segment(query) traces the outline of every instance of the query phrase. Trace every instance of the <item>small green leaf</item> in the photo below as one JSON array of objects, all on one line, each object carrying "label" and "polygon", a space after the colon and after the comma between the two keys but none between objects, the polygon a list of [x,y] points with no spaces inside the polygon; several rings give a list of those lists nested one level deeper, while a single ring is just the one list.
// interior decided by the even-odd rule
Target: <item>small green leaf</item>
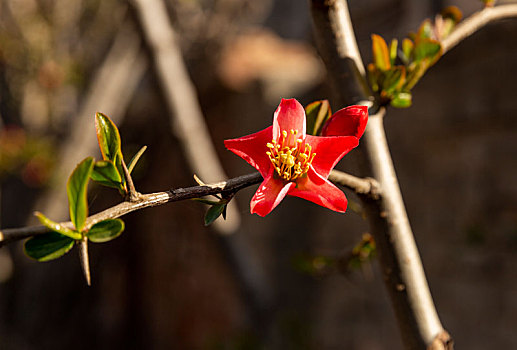
[{"label": "small green leaf", "polygon": [[92,226],[86,235],[90,241],[97,243],[101,243],[109,241],[114,239],[118,237],[123,231],[125,226],[123,221],[120,219],[107,219],[96,224]]},{"label": "small green leaf", "polygon": [[123,167],[122,162],[123,161],[122,154],[120,151],[115,157],[114,163],[116,168],[122,179],[122,184],[123,192],[126,192],[126,182],[127,182]]},{"label": "small green leaf", "polygon": [[382,90],[390,94],[394,91],[400,90],[404,84],[405,80],[406,72],[405,67],[400,65],[401,66],[396,66],[386,72]]},{"label": "small green leaf", "polygon": [[92,171],[91,175],[91,179],[105,186],[112,187],[118,189],[123,190],[122,182],[122,178],[117,169],[112,161],[108,160],[102,160],[96,162]]},{"label": "small green leaf", "polygon": [[227,204],[228,203],[222,203],[220,204],[216,204],[210,207],[207,211],[205,215],[204,222],[205,220],[205,226],[209,225],[217,219],[224,211]]},{"label": "small green leaf", "polygon": [[104,160],[110,160],[115,162],[115,158],[117,154],[121,153],[121,142],[120,135],[118,129],[108,116],[101,113],[97,112],[95,116],[95,124],[98,141],[102,155]]},{"label": "small green leaf", "polygon": [[410,39],[406,38],[405,38],[402,43],[402,50],[405,62],[407,65],[412,58],[412,53],[414,46],[413,42]]},{"label": "small green leaf", "polygon": [[67,184],[67,191],[69,203],[70,216],[71,220],[74,224],[77,231],[81,231],[84,227],[87,215],[88,215],[87,190],[88,182],[94,166],[94,161],[93,157],[88,157],[78,164],[72,173]]},{"label": "small green leaf", "polygon": [[49,219],[43,214],[39,212],[35,212],[34,214],[44,226],[55,232],[59,233],[63,235],[71,238],[77,240],[82,238],[82,235],[78,232],[74,231],[55,222]]},{"label": "small green leaf", "polygon": [[147,146],[143,146],[135,155],[131,160],[128,167],[128,170],[130,174],[138,161],[147,148]]},{"label": "small green leaf", "polygon": [[311,103],[305,107],[307,124],[307,133],[314,136],[319,135],[322,127],[326,121],[332,114],[330,106],[328,100],[320,100]]},{"label": "small green leaf", "polygon": [[395,94],[390,102],[390,103],[393,107],[400,108],[406,108],[410,106],[412,102],[412,98],[411,93],[405,92],[400,92],[396,94]]},{"label": "small green leaf", "polygon": [[389,49],[390,57],[390,62],[392,66],[393,64],[394,66],[397,55],[398,41],[397,39],[396,39],[392,39]]},{"label": "small green leaf", "polygon": [[433,27],[431,22],[428,18],[422,22],[415,39],[416,43],[422,39],[430,39],[432,36],[433,31]]},{"label": "small green leaf", "polygon": [[442,51],[441,46],[439,42],[431,39],[421,39],[415,46],[413,53],[413,57],[415,62],[417,62],[426,59],[429,61],[427,67],[429,67],[437,61],[441,55]]},{"label": "small green leaf", "polygon": [[405,90],[410,91],[416,84],[424,74],[426,71],[428,66],[428,62],[427,60],[423,60],[423,61],[414,62],[409,66],[408,73],[406,78],[406,82],[404,88]]},{"label": "small green leaf", "polygon": [[64,236],[56,232],[48,233],[32,237],[25,242],[24,247],[25,254],[32,258],[41,262],[52,260],[60,257],[68,252],[73,246],[75,242],[72,238]]},{"label": "small green leaf", "polygon": [[442,40],[449,36],[453,30],[455,28],[456,24],[453,19],[447,18],[443,20],[443,23],[442,30],[440,38],[440,40]]},{"label": "small green leaf", "polygon": [[372,90],[376,92],[379,91],[379,83],[378,83],[380,76],[381,72],[377,69],[373,63],[369,63],[367,67],[368,73],[368,79]]},{"label": "small green leaf", "polygon": [[196,201],[209,205],[213,205],[220,204],[221,202],[220,200],[214,201],[216,200],[210,200],[202,198],[192,198],[192,200]]},{"label": "small green leaf", "polygon": [[387,45],[385,41],[381,36],[374,34],[371,35],[372,43],[372,47],[374,62],[377,68],[383,71],[389,70],[391,68],[390,57]]}]

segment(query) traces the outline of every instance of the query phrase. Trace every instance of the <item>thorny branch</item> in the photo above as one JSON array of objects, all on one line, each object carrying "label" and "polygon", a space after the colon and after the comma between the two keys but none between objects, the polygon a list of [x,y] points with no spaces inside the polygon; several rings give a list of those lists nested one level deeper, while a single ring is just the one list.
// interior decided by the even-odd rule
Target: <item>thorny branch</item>
[{"label": "thorny branch", "polygon": [[[168,191],[145,194],[140,194],[138,201],[125,201],[87,218],[86,223],[86,227],[88,228],[101,221],[120,217],[134,211],[173,202],[217,194],[221,194],[224,196],[232,195],[244,188],[260,183],[263,179],[259,172],[241,176],[217,183],[191,187],[174,189]],[[363,179],[335,170],[330,173],[329,179],[337,184],[355,191],[358,195],[375,199],[380,198],[381,192],[379,185],[375,180],[369,178]],[[45,226],[34,226],[29,227],[5,229],[0,231],[0,247],[6,244],[36,235],[49,232]],[[70,222],[64,222],[59,224],[72,229],[74,225]]]}]

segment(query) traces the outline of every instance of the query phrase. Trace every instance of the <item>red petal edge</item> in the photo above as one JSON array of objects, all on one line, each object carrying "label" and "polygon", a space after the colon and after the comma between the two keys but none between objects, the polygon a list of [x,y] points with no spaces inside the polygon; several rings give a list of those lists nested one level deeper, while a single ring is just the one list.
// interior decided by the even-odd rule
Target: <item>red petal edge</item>
[{"label": "red petal edge", "polygon": [[270,213],[283,199],[290,190],[295,187],[295,182],[285,182],[275,178],[271,173],[261,184],[250,202],[250,210],[252,214],[255,213],[263,217]]},{"label": "red petal edge", "polygon": [[333,168],[343,157],[345,155],[358,145],[359,139],[353,136],[343,136],[339,137],[335,136],[331,137],[319,137],[308,135],[306,137],[306,142],[311,145],[313,152],[316,154],[312,162],[312,166],[319,175],[326,179]]},{"label": "red petal edge", "polygon": [[227,149],[231,151],[242,158],[261,173],[262,177],[266,179],[271,167],[271,162],[266,154],[268,150],[266,144],[272,140],[272,133],[273,127],[271,126],[256,133],[235,139],[225,140],[224,143]]},{"label": "red petal edge", "polygon": [[347,199],[344,193],[327,180],[321,177],[311,168],[308,173],[308,176],[297,182],[297,186],[289,191],[289,195],[299,197],[310,201],[314,203],[337,212],[345,212],[347,208]]},{"label": "red petal edge", "polygon": [[365,106],[354,105],[342,109],[333,114],[325,124],[322,129],[322,136],[353,136],[360,138],[364,133],[368,119],[368,108]]}]

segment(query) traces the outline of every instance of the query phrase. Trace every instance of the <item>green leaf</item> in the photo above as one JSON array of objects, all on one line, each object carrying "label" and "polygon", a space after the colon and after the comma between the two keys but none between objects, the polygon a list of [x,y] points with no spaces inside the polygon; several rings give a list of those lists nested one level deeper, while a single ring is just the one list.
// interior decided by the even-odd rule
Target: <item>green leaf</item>
[{"label": "green leaf", "polygon": [[128,167],[128,170],[130,174],[138,161],[147,148],[147,146],[143,146],[135,155],[131,160]]},{"label": "green leaf", "polygon": [[196,201],[209,205],[213,205],[220,204],[221,202],[220,200],[214,201],[216,200],[210,200],[202,198],[192,198],[192,200]]},{"label": "green leaf", "polygon": [[115,157],[114,163],[116,168],[122,179],[122,184],[123,192],[127,192],[126,188],[126,179],[122,163],[123,160],[121,151]]},{"label": "green leaf", "polygon": [[25,254],[32,258],[41,262],[52,260],[60,257],[68,252],[73,246],[75,242],[72,238],[64,236],[56,232],[48,233],[32,237],[25,242],[24,247]]},{"label": "green leaf", "polygon": [[406,38],[405,38],[402,43],[402,50],[404,58],[405,63],[408,64],[412,57],[412,53],[414,46],[413,42],[410,39]]},{"label": "green leaf", "polygon": [[321,129],[325,122],[332,114],[330,106],[328,100],[320,100],[311,103],[305,107],[307,124],[307,133],[311,135],[317,136],[321,131]]},{"label": "green leaf", "polygon": [[383,82],[383,90],[390,94],[394,91],[400,90],[404,84],[405,80],[406,72],[405,67],[400,65],[401,66],[396,66],[386,72],[384,81]]},{"label": "green leaf", "polygon": [[121,144],[120,135],[118,129],[108,116],[101,113],[97,112],[95,116],[95,124],[98,141],[102,155],[104,160],[110,160],[115,162],[115,158],[121,151]]},{"label": "green leaf", "polygon": [[205,226],[209,225],[217,219],[224,211],[227,204],[228,203],[224,202],[226,203],[216,204],[210,207],[207,211],[205,215],[204,222],[205,220]]},{"label": "green leaf", "polygon": [[397,56],[398,40],[396,39],[392,39],[389,49],[390,61],[391,65],[394,65]]},{"label": "green leaf", "polygon": [[400,92],[396,94],[395,94],[390,102],[390,103],[393,107],[400,108],[406,108],[410,106],[411,106],[412,101],[412,97],[410,93],[408,92]]},{"label": "green leaf", "polygon": [[114,239],[118,237],[123,231],[125,227],[124,222],[120,219],[107,219],[96,224],[92,226],[86,235],[90,241],[97,243],[101,243],[109,241]]},{"label": "green leaf", "polygon": [[421,39],[415,46],[413,53],[413,57],[415,62],[427,59],[428,60],[427,67],[429,67],[437,61],[441,55],[442,51],[441,46],[439,42],[431,39]]},{"label": "green leaf", "polygon": [[381,72],[377,69],[373,63],[369,63],[367,67],[368,73],[368,79],[371,87],[373,91],[378,92],[379,90],[379,83],[378,83],[380,76]]},{"label": "green leaf", "polygon": [[78,232],[74,231],[55,222],[49,219],[43,214],[39,212],[35,212],[34,214],[39,220],[42,224],[51,230],[60,234],[71,238],[77,240],[82,238],[82,235]]},{"label": "green leaf", "polygon": [[433,31],[433,27],[431,22],[428,18],[422,22],[422,23],[420,27],[416,36],[415,41],[416,42],[420,41],[422,39],[430,39],[432,36]]},{"label": "green leaf", "polygon": [[112,187],[118,189],[123,190],[122,178],[117,169],[112,161],[108,160],[102,160],[96,162],[92,171],[91,175],[91,179],[105,186]]},{"label": "green leaf", "polygon": [[406,82],[404,88],[406,91],[410,91],[416,84],[424,74],[426,72],[427,68],[427,60],[422,61],[414,62],[409,66],[408,71],[408,73],[406,78]]},{"label": "green leaf", "polygon": [[390,57],[387,45],[385,41],[381,36],[374,34],[371,35],[372,43],[372,47],[374,62],[377,68],[383,71],[389,70],[391,68]]},{"label": "green leaf", "polygon": [[94,166],[94,161],[93,157],[88,157],[78,164],[72,173],[67,184],[67,191],[69,203],[70,217],[77,231],[81,231],[84,227],[87,215],[88,215],[87,190],[88,182]]}]

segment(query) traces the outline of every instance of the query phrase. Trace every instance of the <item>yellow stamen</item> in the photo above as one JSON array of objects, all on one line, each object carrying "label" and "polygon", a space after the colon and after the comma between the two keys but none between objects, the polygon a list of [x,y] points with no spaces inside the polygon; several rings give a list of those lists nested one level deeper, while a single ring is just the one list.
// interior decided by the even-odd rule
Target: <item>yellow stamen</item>
[{"label": "yellow stamen", "polygon": [[266,153],[273,165],[278,176],[287,181],[292,181],[306,174],[308,171],[316,153],[312,153],[312,147],[301,139],[297,138],[298,130],[293,130],[291,129],[289,133],[285,130],[282,131],[279,141],[273,140],[269,143],[266,144],[268,150]]}]

